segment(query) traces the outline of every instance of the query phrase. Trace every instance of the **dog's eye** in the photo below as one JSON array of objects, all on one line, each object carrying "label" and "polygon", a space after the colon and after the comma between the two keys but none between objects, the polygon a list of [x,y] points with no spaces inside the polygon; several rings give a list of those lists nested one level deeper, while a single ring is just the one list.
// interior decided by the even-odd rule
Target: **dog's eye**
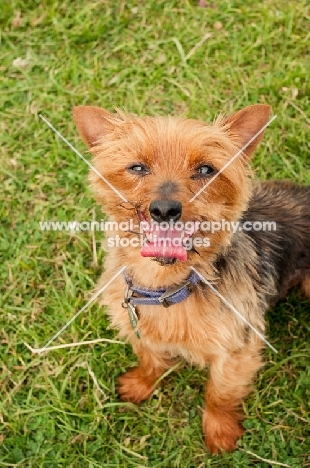
[{"label": "dog's eye", "polygon": [[142,164],[140,164],[136,163],[138,164],[133,164],[131,165],[127,168],[130,172],[136,174],[134,175],[139,175],[143,176],[149,174],[150,171],[148,167]]},{"label": "dog's eye", "polygon": [[198,167],[195,172],[192,176],[193,179],[202,178],[207,177],[215,173],[217,171],[210,165],[202,165]]}]

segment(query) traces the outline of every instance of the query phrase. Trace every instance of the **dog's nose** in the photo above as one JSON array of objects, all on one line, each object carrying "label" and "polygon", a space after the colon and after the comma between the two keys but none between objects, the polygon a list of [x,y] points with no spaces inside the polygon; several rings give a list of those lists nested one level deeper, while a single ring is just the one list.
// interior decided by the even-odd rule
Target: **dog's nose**
[{"label": "dog's nose", "polygon": [[155,221],[160,222],[166,222],[171,220],[175,222],[181,217],[182,211],[182,205],[180,202],[172,200],[155,200],[150,203],[149,209],[151,216]]}]

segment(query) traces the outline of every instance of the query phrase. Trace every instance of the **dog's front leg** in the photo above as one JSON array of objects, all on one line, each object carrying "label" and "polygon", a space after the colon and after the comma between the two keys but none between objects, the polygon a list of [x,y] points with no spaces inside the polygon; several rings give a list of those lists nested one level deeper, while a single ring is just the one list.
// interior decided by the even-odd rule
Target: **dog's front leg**
[{"label": "dog's front leg", "polygon": [[231,354],[218,355],[210,365],[210,375],[206,386],[205,395],[205,402],[206,406],[203,416],[203,431],[206,446],[211,453],[217,453],[221,451],[233,451],[236,447],[236,442],[243,433],[243,429],[241,423],[243,416],[241,409],[242,401],[252,389],[252,385],[255,375],[262,365],[260,353],[262,346],[260,340],[254,338],[252,343],[250,343],[241,350]]},{"label": "dog's front leg", "polygon": [[119,378],[118,392],[122,400],[132,402],[137,404],[147,399],[152,393],[156,387],[156,382],[162,374],[176,363],[176,359],[170,359],[146,346],[141,341],[133,343],[133,350],[138,357],[139,361],[139,366],[130,369]]}]

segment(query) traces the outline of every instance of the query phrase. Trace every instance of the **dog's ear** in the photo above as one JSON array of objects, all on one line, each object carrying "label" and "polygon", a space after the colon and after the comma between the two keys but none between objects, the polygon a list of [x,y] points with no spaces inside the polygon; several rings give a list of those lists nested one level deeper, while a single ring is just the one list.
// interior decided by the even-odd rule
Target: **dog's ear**
[{"label": "dog's ear", "polygon": [[73,116],[80,134],[80,135],[84,141],[90,148],[96,144],[101,137],[107,134],[112,132],[115,126],[113,123],[116,119],[115,115],[103,109],[97,107],[91,106],[78,106],[73,108]]},{"label": "dog's ear", "polygon": [[[255,149],[262,139],[264,131],[261,131],[268,122],[270,115],[271,108],[269,105],[257,104],[255,105],[251,105],[227,117],[224,121],[225,128],[237,144],[240,149],[244,148],[243,153],[248,157],[250,157]],[[256,133],[260,134],[255,138]]]}]

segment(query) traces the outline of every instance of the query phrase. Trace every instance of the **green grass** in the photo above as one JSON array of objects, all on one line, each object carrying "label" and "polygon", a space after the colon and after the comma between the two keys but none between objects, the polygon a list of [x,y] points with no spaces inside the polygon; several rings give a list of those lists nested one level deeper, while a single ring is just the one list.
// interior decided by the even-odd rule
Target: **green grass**
[{"label": "green grass", "polygon": [[[1,342],[0,466],[85,468],[104,467],[257,467],[267,468],[272,465],[256,457],[268,459],[297,468],[310,466],[309,395],[309,303],[295,291],[269,314],[269,338],[280,354],[265,350],[266,365],[258,376],[256,388],[245,404],[247,432],[240,442],[241,450],[220,456],[208,456],[202,443],[201,420],[205,374],[188,366],[168,376],[166,385],[140,407],[118,402],[115,388],[117,376],[136,361],[129,346],[106,343],[54,351],[40,356],[33,356],[23,343],[41,347],[85,304],[102,268],[101,237],[96,233],[98,262],[94,261],[91,233],[40,232],[38,225],[41,220],[89,220],[95,205],[87,184],[87,166],[37,117],[40,111],[81,151],[85,151],[71,117],[72,105],[93,104],[112,109],[117,106],[139,114],[177,114],[211,121],[220,111],[230,111],[255,102],[270,103],[278,117],[267,131],[263,142],[253,161],[260,178],[290,179],[300,183],[310,183],[309,156],[309,3],[303,0],[254,2],[247,0],[217,0],[212,8],[198,8],[195,1],[157,0],[145,1],[7,1],[1,4],[1,131],[2,135],[0,211],[1,215]],[[56,343],[115,336],[102,311],[94,304],[62,334]],[[212,34],[190,57],[185,58],[206,33]],[[212,27],[217,20],[224,26],[220,31]],[[17,58],[26,59],[20,68]],[[95,212],[100,219],[100,210],[96,206]],[[97,390],[94,375],[102,391]]]}]

